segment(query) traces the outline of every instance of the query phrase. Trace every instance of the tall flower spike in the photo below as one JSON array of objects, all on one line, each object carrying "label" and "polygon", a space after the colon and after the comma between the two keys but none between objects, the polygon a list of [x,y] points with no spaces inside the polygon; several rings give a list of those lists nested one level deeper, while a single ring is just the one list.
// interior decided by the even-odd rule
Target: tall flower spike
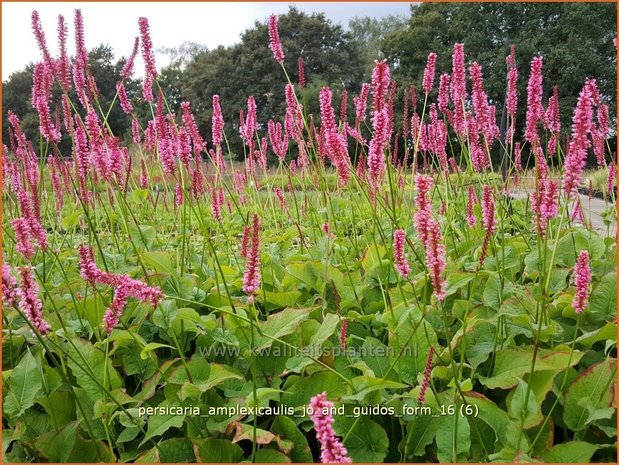
[{"label": "tall flower spike", "polygon": [[142,55],[145,66],[145,73],[143,85],[143,95],[146,101],[153,103],[152,85],[157,76],[157,71],[155,63],[152,41],[151,39],[148,19],[144,17],[139,17],[138,22],[140,31],[142,48]]},{"label": "tall flower spike", "polygon": [[11,273],[11,268],[8,264],[4,263],[2,265],[2,302],[8,306],[14,306],[17,302],[17,294],[16,290],[17,282],[15,277]]},{"label": "tall flower spike", "polygon": [[428,56],[426,66],[424,72],[422,87],[425,93],[428,94],[432,91],[435,73],[437,54],[432,52]]},{"label": "tall flower spike", "polygon": [[43,305],[38,296],[39,290],[39,286],[34,277],[32,272],[32,268],[28,267],[20,267],[21,282],[16,294],[20,297],[19,308],[24,314],[33,327],[42,335],[46,334],[51,330],[51,326],[45,320],[43,316]]},{"label": "tall flower spike", "polygon": [[405,232],[401,229],[396,229],[393,234],[394,259],[396,268],[400,275],[404,278],[408,276],[411,270],[408,262],[406,258],[404,253],[405,237]]},{"label": "tall flower spike", "polygon": [[261,281],[260,262],[260,240],[259,236],[260,228],[260,224],[258,215],[254,213],[251,234],[251,247],[247,255],[247,264],[245,273],[243,277],[243,291],[249,295],[248,301],[253,302],[255,295],[259,289]]},{"label": "tall flower spike", "polygon": [[298,82],[300,88],[305,88],[307,83],[306,79],[304,63],[302,58],[300,55],[298,58],[298,73],[299,77]]},{"label": "tall flower spike", "polygon": [[474,187],[469,185],[467,193],[466,218],[467,223],[472,229],[476,224],[476,217],[474,213],[474,204],[478,203],[478,199],[476,195]]},{"label": "tall flower spike", "polygon": [[418,399],[419,405],[423,405],[425,402],[427,390],[429,386],[431,377],[432,365],[434,354],[434,348],[432,345],[429,350],[424,371],[423,378]]},{"label": "tall flower spike", "polygon": [[434,293],[439,301],[444,300],[446,293],[443,275],[446,265],[446,254],[442,236],[440,229],[440,223],[433,218],[430,218],[427,226],[427,239],[425,243],[426,252],[425,256],[426,260],[426,265],[428,268],[434,289]]},{"label": "tall flower spike", "polygon": [[544,117],[542,102],[543,84],[542,68],[543,62],[543,57],[539,56],[534,58],[531,62],[531,68],[527,91],[527,109],[526,118],[525,139],[531,144],[539,142],[539,137],[537,129],[537,122]]},{"label": "tall flower spike", "polygon": [[223,133],[224,121],[221,109],[219,95],[215,94],[212,98],[213,107],[212,124],[212,132],[213,144],[216,146],[221,146],[223,139]]},{"label": "tall flower spike", "polygon": [[268,31],[270,43],[270,48],[276,61],[282,65],[284,61],[284,54],[278,30],[278,17],[275,15],[270,15],[268,23]]},{"label": "tall flower spike", "polygon": [[587,306],[589,295],[589,288],[591,281],[591,271],[589,263],[589,255],[587,250],[582,250],[579,255],[575,267],[574,283],[576,287],[576,291],[572,303],[572,307],[575,309],[576,313],[582,313]]},{"label": "tall flower spike", "polygon": [[333,407],[333,403],[327,400],[326,392],[323,392],[311,398],[310,402],[311,416],[316,434],[317,439],[321,446],[321,463],[352,463],[347,450],[336,435],[332,425],[334,421],[331,411]]}]

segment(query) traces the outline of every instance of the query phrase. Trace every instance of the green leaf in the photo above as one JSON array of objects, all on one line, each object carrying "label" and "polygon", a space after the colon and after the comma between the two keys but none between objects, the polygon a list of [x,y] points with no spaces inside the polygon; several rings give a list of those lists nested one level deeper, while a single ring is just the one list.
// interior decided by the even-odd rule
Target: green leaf
[{"label": "green leaf", "polygon": [[133,201],[139,205],[143,204],[147,199],[148,197],[149,191],[145,189],[137,188],[136,188],[132,191],[131,196]]},{"label": "green leaf", "polygon": [[296,331],[302,322],[306,319],[313,308],[286,308],[285,310],[269,316],[266,321],[260,324],[261,333],[272,337],[261,336],[257,337],[255,350],[262,350],[273,344],[273,338],[280,338]]},{"label": "green leaf", "polygon": [[475,278],[476,274],[469,272],[453,272],[448,274],[447,279],[447,284],[446,295],[450,295],[454,293],[459,289],[467,285],[471,281]]},{"label": "green leaf", "polygon": [[191,462],[195,459],[193,451],[193,447],[191,441],[187,438],[172,438],[160,442],[158,446],[159,447],[160,459],[161,463],[187,463]]},{"label": "green leaf", "polygon": [[322,371],[302,378],[299,376],[289,376],[285,386],[285,391],[282,395],[282,403],[293,407],[304,406],[308,404],[311,397],[324,391],[328,393],[329,398],[334,399],[338,399],[349,391],[348,385],[342,382],[341,378],[331,371]]},{"label": "green leaf", "polygon": [[211,438],[207,439],[194,440],[194,453],[196,458],[199,463],[239,463],[243,456],[243,452],[238,444],[233,444],[231,441],[223,439],[214,439]]},{"label": "green leaf", "polygon": [[559,444],[553,447],[541,456],[545,463],[588,463],[599,446],[582,441],[572,441],[565,443]]},{"label": "green leaf", "polygon": [[326,315],[320,327],[317,332],[313,334],[310,340],[309,345],[310,346],[320,347],[329,337],[333,335],[336,329],[340,319],[336,314],[330,314],[332,313]]},{"label": "green leaf", "polygon": [[140,255],[143,260],[145,264],[150,266],[158,273],[165,273],[176,276],[176,272],[174,267],[172,263],[172,259],[169,253],[165,252],[157,251],[150,252],[145,252]]},{"label": "green leaf", "polygon": [[590,347],[596,342],[616,339],[617,333],[617,323],[607,323],[602,327],[595,330],[583,334],[575,340],[576,342],[586,347]]},{"label": "green leaf", "polygon": [[470,426],[466,417],[456,414],[443,416],[435,421],[439,424],[436,436],[437,452],[439,461],[444,462],[464,462],[471,446],[470,433]]},{"label": "green leaf", "polygon": [[150,249],[152,246],[156,237],[156,231],[154,227],[149,225],[140,225],[139,228],[134,224],[129,224],[128,228],[131,239],[136,246],[146,247],[146,249]]},{"label": "green leaf", "polygon": [[352,379],[353,387],[356,393],[353,395],[345,396],[342,400],[358,401],[362,401],[366,395],[374,391],[384,389],[399,389],[407,387],[407,385],[393,381],[386,380],[381,378],[371,378],[364,376],[359,376]]},{"label": "green leaf", "polygon": [[336,416],[334,424],[334,428],[337,434],[341,437],[350,457],[352,458],[353,463],[360,462],[381,463],[386,456],[389,446],[389,440],[387,434],[382,426],[365,416],[353,418],[345,416]]},{"label": "green leaf", "polygon": [[271,427],[272,432],[279,435],[283,439],[290,440],[294,445],[289,455],[293,462],[310,463],[314,461],[305,435],[299,431],[293,420],[285,416],[277,416],[274,421]]},{"label": "green leaf", "polygon": [[46,433],[40,436],[35,440],[35,444],[38,451],[51,462],[66,462],[72,451],[76,441],[77,430],[81,422],[75,421],[66,425],[63,429],[58,432],[54,431]]},{"label": "green leaf", "polygon": [[425,453],[425,447],[433,442],[439,428],[439,422],[430,415],[419,415],[414,417],[408,426],[408,440],[406,444],[406,454],[414,456],[423,456]]},{"label": "green leaf", "polygon": [[[527,384],[524,381],[520,380],[517,387],[512,391],[508,397],[508,408],[509,416],[519,422],[524,429],[529,429],[539,424],[543,419],[538,402],[537,401],[534,393],[530,391]],[[528,397],[527,396],[527,391],[529,390]]]},{"label": "green leaf", "polygon": [[598,234],[593,231],[586,231],[582,229],[577,229],[566,234],[560,239],[557,245],[555,257],[556,263],[570,267],[574,266],[577,257],[582,250],[588,250],[591,260],[596,260],[602,257],[606,248],[603,241]]},{"label": "green leaf", "polygon": [[42,377],[40,365],[28,348],[24,355],[12,372],[8,380],[8,392],[4,399],[3,412],[12,417],[17,417],[23,414],[25,410],[32,406],[42,387]]},{"label": "green leaf", "polygon": [[63,230],[68,231],[69,229],[73,229],[79,224],[79,220],[82,216],[83,212],[81,211],[76,211],[72,213],[62,217],[61,225]]},{"label": "green leaf", "polygon": [[297,305],[297,301],[302,294],[301,291],[293,291],[280,292],[266,291],[260,291],[256,297],[257,301],[263,304],[269,304],[271,308],[277,308],[290,307]]},{"label": "green leaf", "polygon": [[571,384],[565,396],[563,420],[568,427],[575,431],[583,430],[587,425],[590,414],[598,409],[603,409],[611,406],[614,398],[614,387],[610,386],[616,376],[616,360],[609,358],[601,362],[590,367],[580,374]]},{"label": "green leaf", "polygon": [[587,320],[598,324],[602,324],[610,320],[617,315],[617,272],[612,272],[603,276],[599,284],[593,288],[589,301],[589,306],[586,312],[586,316]]},{"label": "green leaf", "polygon": [[506,434],[509,423],[509,418],[506,412],[500,408],[491,400],[479,393],[475,392],[469,392],[465,394],[468,403],[476,406],[478,410],[477,417],[492,428],[496,436],[496,442],[501,446],[505,444],[506,440]]},{"label": "green leaf", "polygon": [[289,463],[290,459],[282,453],[276,450],[263,448],[257,451],[253,461],[256,463]]},{"label": "green leaf", "polygon": [[156,436],[160,436],[172,427],[177,428],[182,427],[185,419],[185,415],[152,415],[148,421],[148,429],[143,439],[140,443],[140,447],[150,439]]},{"label": "green leaf", "polygon": [[172,346],[166,344],[158,343],[150,342],[152,343],[149,343],[142,349],[140,353],[140,357],[142,360],[146,360],[149,356],[151,352],[159,348],[163,348],[163,347],[172,349],[176,349]]},{"label": "green leaf", "polygon": [[76,379],[78,385],[84,389],[88,395],[93,401],[106,395],[108,391],[119,388],[123,386],[122,380],[112,363],[111,359],[106,359],[105,354],[102,350],[96,348],[88,341],[81,339],[73,339],[71,344],[66,344],[65,349],[70,356],[67,363]]},{"label": "green leaf", "polygon": [[[532,346],[525,349],[506,349],[497,351],[492,376],[489,377],[479,376],[479,379],[482,384],[492,389],[498,388],[505,389],[510,388],[518,384],[519,380],[530,370],[533,350]],[[575,350],[570,361],[570,349],[564,346],[560,346],[551,351],[539,351],[535,366],[535,371],[548,370],[565,370],[569,360],[570,362],[570,367],[578,363],[583,354]]]}]

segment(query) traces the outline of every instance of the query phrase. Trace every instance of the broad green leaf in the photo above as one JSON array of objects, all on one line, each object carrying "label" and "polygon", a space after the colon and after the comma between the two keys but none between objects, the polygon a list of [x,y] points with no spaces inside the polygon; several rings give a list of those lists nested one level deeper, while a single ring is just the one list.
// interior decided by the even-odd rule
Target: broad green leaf
[{"label": "broad green leaf", "polygon": [[358,401],[362,401],[366,395],[374,391],[384,389],[401,389],[406,387],[408,385],[379,378],[369,378],[365,376],[359,376],[352,379],[353,387],[355,394],[344,397],[343,400]]},{"label": "broad green leaf", "polygon": [[96,348],[88,341],[81,339],[73,339],[71,343],[66,345],[65,348],[70,357],[67,363],[76,379],[78,385],[82,387],[93,401],[107,395],[106,393],[110,390],[121,388],[123,384],[122,380],[111,361],[105,357],[105,352]]},{"label": "broad green leaf", "polygon": [[477,418],[478,418],[490,426],[494,431],[496,436],[496,440],[501,446],[505,444],[506,440],[506,432],[510,421],[507,413],[496,405],[493,401],[487,398],[481,394],[476,392],[465,393],[467,403],[474,405],[477,409]]},{"label": "broad green leaf", "polygon": [[129,224],[128,226],[129,234],[134,244],[139,247],[146,247],[147,250],[151,248],[153,244],[156,237],[156,231],[154,227],[150,225],[141,225],[138,227],[134,224]]},{"label": "broad green leaf", "polygon": [[338,325],[340,318],[335,314],[327,314],[324,319],[317,332],[313,334],[309,342],[309,346],[313,346],[320,347],[329,337],[333,335]]},{"label": "broad green leaf", "polygon": [[42,380],[41,368],[39,363],[28,349],[13,371],[8,379],[8,392],[4,398],[3,412],[12,417],[17,417],[23,414],[25,410],[32,406],[36,398],[42,387]]},{"label": "broad green leaf", "polygon": [[539,424],[543,419],[535,394],[529,388],[525,382],[521,380],[508,397],[508,408],[509,416],[519,422],[524,429],[529,429]]},{"label": "broad green leaf", "polygon": [[294,306],[298,304],[298,300],[302,293],[296,290],[294,291],[279,292],[267,291],[263,291],[259,292],[255,300],[263,304],[269,304],[273,308],[277,308],[290,307]]},{"label": "broad green leaf", "polygon": [[450,295],[454,293],[459,289],[467,285],[471,281],[475,278],[476,274],[471,272],[452,272],[447,275],[447,284],[446,295]]},{"label": "broad green leaf", "polygon": [[354,418],[339,415],[335,417],[334,428],[336,432],[342,439],[343,443],[354,463],[361,462],[379,463],[383,462],[389,447],[389,440],[387,434],[382,426],[365,416],[361,416]]},{"label": "broad green leaf", "polygon": [[614,398],[614,386],[612,384],[616,377],[616,360],[609,358],[601,362],[590,367],[580,374],[577,379],[573,381],[569,387],[565,397],[563,419],[566,425],[572,430],[577,431],[584,429],[587,425],[592,406],[594,411],[600,409],[604,409],[611,406]]},{"label": "broad green leaf", "polygon": [[594,322],[598,324],[602,324],[616,317],[617,313],[617,273],[613,272],[604,275],[599,283],[593,289],[589,301],[589,305],[585,315],[588,321]]},{"label": "broad green leaf", "polygon": [[329,399],[337,399],[349,392],[350,388],[341,378],[331,371],[322,371],[302,378],[299,376],[290,376],[287,381],[284,387],[285,391],[282,395],[281,404],[289,405],[293,407],[304,406],[308,405],[311,397],[326,391]]},{"label": "broad green leaf", "polygon": [[193,451],[193,446],[191,442],[188,438],[173,438],[162,441],[158,445],[161,463],[186,463],[193,462],[195,459]]},{"label": "broad green leaf", "polygon": [[133,201],[139,205],[141,205],[147,200],[149,192],[147,189],[146,189],[137,188],[132,191],[131,196]]},{"label": "broad green leaf", "polygon": [[565,443],[559,444],[553,447],[541,456],[544,461],[550,463],[588,463],[599,446],[582,441],[572,441]]},{"label": "broad green leaf", "polygon": [[75,421],[66,425],[63,429],[58,432],[54,431],[46,433],[38,437],[35,442],[36,447],[40,454],[47,458],[51,462],[66,462],[72,451],[76,441],[77,430],[81,422]]},{"label": "broad green leaf", "polygon": [[586,347],[591,347],[595,343],[601,341],[612,340],[616,340],[617,334],[617,323],[607,323],[602,327],[592,331],[585,333],[576,339],[576,342]]},{"label": "broad green leaf", "polygon": [[439,424],[436,436],[437,452],[439,461],[444,462],[461,462],[465,461],[471,445],[470,434],[470,426],[466,417],[457,414],[443,416],[435,420]]},{"label": "broad green leaf", "polygon": [[79,221],[83,214],[83,211],[76,211],[63,217],[61,223],[62,229],[66,231],[73,229],[79,224]]},{"label": "broad green leaf", "polygon": [[[517,385],[519,380],[530,370],[533,351],[532,346],[525,349],[506,349],[497,351],[492,376],[488,377],[483,376],[479,376],[480,382],[489,388],[493,389],[497,388],[506,389]],[[571,366],[578,363],[583,354],[575,350],[570,361],[570,352],[568,347],[558,347],[551,351],[539,351],[535,365],[535,371],[550,370],[562,370],[566,369],[569,361]]]},{"label": "broad green leaf", "polygon": [[166,273],[172,275],[176,275],[176,272],[172,263],[172,259],[169,253],[166,252],[156,251],[142,253],[141,256],[145,264],[150,266],[158,273]]},{"label": "broad green leaf", "polygon": [[233,444],[230,440],[208,438],[208,439],[194,440],[194,453],[196,458],[199,463],[239,463],[243,456],[243,452],[238,444]]},{"label": "broad green leaf", "polygon": [[421,456],[425,454],[425,448],[434,441],[440,425],[436,418],[435,418],[430,415],[419,415],[414,417],[407,427],[408,435],[407,434],[408,440],[406,444],[406,452],[407,456]]},{"label": "broad green leaf", "polygon": [[271,431],[284,439],[291,441],[294,445],[288,455],[289,455],[293,462],[312,463],[313,459],[307,440],[304,434],[299,431],[293,420],[285,416],[277,416],[274,421],[271,427]]},{"label": "broad green leaf", "polygon": [[256,463],[288,463],[291,461],[287,456],[280,452],[274,449],[263,448],[257,451],[253,461]]},{"label": "broad green leaf", "polygon": [[311,308],[286,308],[285,310],[269,316],[266,322],[260,323],[260,330],[265,335],[256,337],[256,345],[255,350],[262,350],[270,346],[273,342],[273,338],[280,338],[296,331],[300,325],[308,316],[313,309]]},{"label": "broad green leaf", "polygon": [[154,415],[148,418],[148,428],[143,440],[140,443],[140,447],[153,437],[162,435],[164,433],[172,427],[177,428],[181,428],[185,420],[185,415],[165,415]]}]

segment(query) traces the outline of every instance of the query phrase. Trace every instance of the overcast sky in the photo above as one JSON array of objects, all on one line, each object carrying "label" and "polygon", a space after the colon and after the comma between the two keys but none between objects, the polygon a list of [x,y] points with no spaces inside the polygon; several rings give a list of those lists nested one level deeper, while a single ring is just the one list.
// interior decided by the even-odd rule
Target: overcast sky
[{"label": "overcast sky", "polygon": [[[73,55],[74,47],[73,9],[80,6],[84,17],[86,44],[89,49],[106,42],[114,49],[116,58],[129,55],[134,37],[138,35],[137,19],[141,16],[148,16],[154,47],[177,47],[187,41],[205,44],[209,49],[238,42],[241,33],[252,26],[255,20],[263,21],[272,13],[285,13],[291,3],[251,2],[221,2],[203,3],[167,2],[140,3],[124,2],[111,3],[29,2],[10,3],[2,2],[2,81],[13,72],[21,69],[27,64],[41,59],[31,28],[31,12],[35,9],[39,11],[43,27],[46,33],[48,46],[53,55],[57,55],[57,15],[62,14],[69,26],[69,53]],[[308,12],[325,12],[328,19],[345,26],[353,16],[365,16],[380,17],[392,14],[409,16],[411,4],[402,2],[349,3],[343,2],[301,2],[294,4],[301,10]],[[156,60],[158,68],[168,63],[167,57],[157,53]]]}]

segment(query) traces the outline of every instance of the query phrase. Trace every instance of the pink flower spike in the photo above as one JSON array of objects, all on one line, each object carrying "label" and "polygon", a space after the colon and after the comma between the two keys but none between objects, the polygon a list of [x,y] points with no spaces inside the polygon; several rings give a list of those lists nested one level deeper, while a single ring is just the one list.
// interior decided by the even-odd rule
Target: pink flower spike
[{"label": "pink flower spike", "polygon": [[422,88],[426,94],[429,94],[432,90],[435,75],[437,54],[432,51],[428,56],[426,66],[424,72]]},{"label": "pink flower spike", "polygon": [[268,31],[270,43],[270,48],[276,61],[282,65],[284,61],[284,54],[278,30],[278,17],[275,15],[270,15],[268,23]]},{"label": "pink flower spike", "polygon": [[252,302],[255,295],[260,288],[261,281],[260,262],[260,240],[259,236],[260,228],[260,224],[258,215],[254,213],[251,232],[251,247],[247,254],[247,266],[243,278],[243,291],[248,295]]},{"label": "pink flower spike", "polygon": [[425,403],[426,395],[427,390],[429,386],[431,377],[432,365],[434,354],[434,347],[431,346],[429,350],[424,371],[422,384],[421,385],[420,392],[418,397],[418,401],[419,405],[423,405]]},{"label": "pink flower spike", "polygon": [[39,286],[33,275],[31,267],[22,267],[19,269],[21,277],[21,283],[16,293],[20,297],[19,308],[24,314],[33,327],[42,335],[47,334],[51,329],[51,327],[45,320],[42,313],[43,305],[38,296],[39,290]]},{"label": "pink flower spike", "polygon": [[11,268],[8,264],[4,263],[2,265],[2,302],[8,306],[14,306],[17,302],[17,293],[16,291],[17,281],[15,277],[11,275]]},{"label": "pink flower spike", "polygon": [[477,221],[474,212],[474,205],[478,203],[478,199],[476,195],[474,187],[469,185],[467,193],[466,218],[467,224],[472,228],[475,226]]},{"label": "pink flower spike", "polygon": [[405,256],[404,251],[405,239],[406,241],[405,233],[402,229],[398,229],[393,232],[393,237],[394,259],[396,268],[400,275],[404,278],[408,276],[411,270],[408,262]]},{"label": "pink flower spike", "polygon": [[589,263],[589,255],[587,250],[582,250],[579,255],[574,270],[574,283],[576,287],[576,291],[572,303],[572,307],[575,309],[576,313],[582,313],[587,306],[589,295],[589,288],[591,281],[591,271]]},{"label": "pink flower spike", "polygon": [[305,72],[305,69],[303,60],[301,56],[299,56],[298,59],[298,73],[299,77],[298,82],[301,89],[305,88],[307,84]]},{"label": "pink flower spike", "polygon": [[426,252],[425,257],[427,266],[434,289],[434,293],[439,301],[444,300],[446,293],[443,275],[446,265],[445,250],[439,222],[430,217],[427,227],[427,239],[425,244]]},{"label": "pink flower spike", "polygon": [[314,425],[317,439],[321,446],[321,463],[352,463],[347,450],[336,435],[332,426],[334,419],[331,412],[333,408],[333,403],[327,400],[326,392],[323,392],[311,398],[309,406],[311,413],[310,415]]}]

